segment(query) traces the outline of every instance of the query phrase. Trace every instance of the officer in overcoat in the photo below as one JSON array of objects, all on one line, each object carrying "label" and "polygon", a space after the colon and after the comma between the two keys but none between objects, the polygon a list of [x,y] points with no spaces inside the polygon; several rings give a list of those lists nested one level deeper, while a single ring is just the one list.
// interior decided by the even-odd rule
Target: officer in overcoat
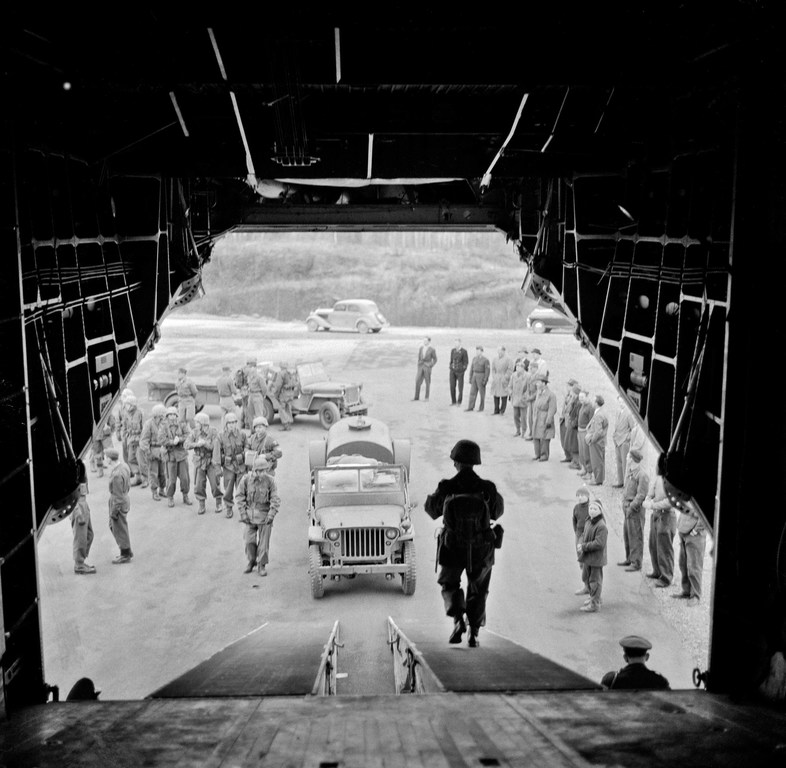
[{"label": "officer in overcoat", "polygon": [[[446,612],[454,621],[454,627],[449,639],[450,643],[459,644],[469,623],[469,647],[478,647],[478,630],[486,623],[486,602],[494,559],[494,534],[490,526],[480,542],[470,547],[451,536],[447,523],[440,536],[441,543],[438,552],[438,564],[440,568],[438,579]],[[475,494],[474,504],[487,504],[489,521],[499,519],[504,511],[504,502],[494,483],[477,476],[473,467],[482,463],[479,444],[463,438],[456,443],[450,454],[457,472],[452,478],[441,480],[436,490],[426,498],[424,507],[427,514],[435,520],[443,515],[446,499],[457,494]],[[461,585],[461,576],[466,571],[467,581],[466,600]]]}]

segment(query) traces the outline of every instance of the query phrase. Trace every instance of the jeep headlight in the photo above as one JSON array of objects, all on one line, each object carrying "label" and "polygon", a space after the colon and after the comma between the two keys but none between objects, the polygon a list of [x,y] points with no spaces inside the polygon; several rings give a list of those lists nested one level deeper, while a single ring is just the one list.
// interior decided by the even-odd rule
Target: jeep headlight
[{"label": "jeep headlight", "polygon": [[337,541],[340,536],[340,532],[336,529],[331,529],[326,532],[326,538],[331,541]]},{"label": "jeep headlight", "polygon": [[385,530],[385,534],[387,538],[392,540],[398,537],[398,530],[394,528],[388,528]]}]

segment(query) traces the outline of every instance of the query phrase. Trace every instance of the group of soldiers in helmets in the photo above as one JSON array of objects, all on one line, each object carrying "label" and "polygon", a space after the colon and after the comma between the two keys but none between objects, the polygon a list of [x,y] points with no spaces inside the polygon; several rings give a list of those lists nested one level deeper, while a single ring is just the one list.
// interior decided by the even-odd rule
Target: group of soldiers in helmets
[{"label": "group of soldiers in helmets", "polygon": [[[131,431],[129,426],[135,413],[139,413],[134,397],[124,392],[121,401],[118,432],[123,451],[123,459],[130,467],[131,485],[150,487],[153,499],[157,501],[166,496],[169,507],[175,507],[175,495],[178,483],[184,505],[191,506],[191,478],[187,458],[192,453],[194,494],[200,515],[207,511],[208,490],[214,501],[214,511],[232,519],[237,505],[240,521],[245,524],[244,543],[248,562],[244,573],[250,573],[256,568],[260,575],[266,575],[271,526],[280,504],[274,477],[278,460],[284,455],[279,444],[268,432],[269,421],[262,415],[254,416],[248,431],[241,429],[237,413],[233,410],[226,413],[221,430],[211,426],[209,417],[204,411],[194,415],[192,428],[177,408],[155,404],[147,421],[139,420],[139,428]],[[103,456],[98,456],[95,439],[93,460],[97,471],[103,464]]]}]

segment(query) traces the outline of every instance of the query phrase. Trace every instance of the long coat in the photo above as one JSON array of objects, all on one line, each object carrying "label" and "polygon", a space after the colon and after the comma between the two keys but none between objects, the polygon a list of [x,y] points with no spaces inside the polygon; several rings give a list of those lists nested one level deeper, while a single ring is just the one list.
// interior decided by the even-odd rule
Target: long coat
[{"label": "long coat", "polygon": [[546,385],[541,392],[536,398],[533,404],[533,417],[532,436],[536,439],[550,439],[555,437],[555,416],[557,408],[557,403],[556,396]]},{"label": "long coat", "polygon": [[578,441],[578,417],[581,406],[577,396],[571,403],[570,408],[566,417],[565,446],[565,450],[571,454],[578,454],[579,450]]},{"label": "long coat", "polygon": [[495,397],[507,397],[508,393],[508,388],[513,369],[513,361],[506,355],[494,358],[491,364],[492,377],[491,382],[491,394]]},{"label": "long coat", "polygon": [[523,407],[526,405],[525,398],[530,376],[527,371],[520,369],[514,372],[509,383],[508,392],[510,399],[510,403],[512,407]]}]

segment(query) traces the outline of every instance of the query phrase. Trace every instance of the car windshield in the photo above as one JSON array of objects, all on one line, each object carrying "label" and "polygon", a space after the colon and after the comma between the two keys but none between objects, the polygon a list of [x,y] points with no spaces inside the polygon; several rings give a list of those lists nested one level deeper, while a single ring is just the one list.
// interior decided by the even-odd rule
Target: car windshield
[{"label": "car windshield", "polygon": [[360,491],[365,492],[380,492],[399,491],[404,489],[404,481],[402,468],[398,466],[393,467],[388,466],[384,467],[350,468],[339,468],[317,471],[316,489],[318,493],[343,493]]}]

